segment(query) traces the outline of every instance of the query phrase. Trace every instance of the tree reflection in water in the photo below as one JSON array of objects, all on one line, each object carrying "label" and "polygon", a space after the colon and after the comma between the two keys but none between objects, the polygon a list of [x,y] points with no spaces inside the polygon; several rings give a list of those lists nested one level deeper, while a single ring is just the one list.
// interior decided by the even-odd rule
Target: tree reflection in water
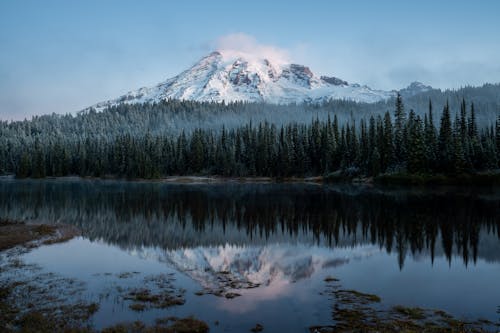
[{"label": "tree reflection in water", "polygon": [[433,262],[436,255],[444,254],[450,263],[455,255],[461,256],[465,266],[481,257],[491,261],[500,260],[498,240],[500,236],[500,193],[492,191],[461,191],[455,188],[436,190],[372,189],[348,186],[340,187],[299,184],[219,184],[211,185],[117,182],[111,181],[49,180],[40,181],[30,180],[2,180],[0,184],[0,217],[48,223],[71,223],[81,227],[84,237],[103,240],[121,247],[152,246],[168,249],[228,244],[241,245],[254,245],[282,242],[313,244],[331,247],[347,247],[372,243],[386,249],[387,253],[397,252],[399,267],[403,269],[405,258],[409,255],[426,257]]}]

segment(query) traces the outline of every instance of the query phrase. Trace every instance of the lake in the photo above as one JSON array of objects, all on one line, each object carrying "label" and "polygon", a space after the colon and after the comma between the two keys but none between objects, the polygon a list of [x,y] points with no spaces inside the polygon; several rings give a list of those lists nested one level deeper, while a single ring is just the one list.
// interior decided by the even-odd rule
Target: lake
[{"label": "lake", "polygon": [[[270,184],[266,183],[173,184],[158,182],[135,182],[66,179],[50,180],[21,180],[5,179],[0,181],[0,217],[37,223],[74,225],[81,230],[81,235],[67,242],[39,247],[20,255],[21,261],[40,267],[34,274],[50,274],[78,281],[81,285],[75,297],[100,303],[99,309],[91,318],[91,325],[98,329],[120,322],[139,320],[152,324],[159,317],[193,315],[209,324],[211,332],[247,332],[259,322],[268,332],[308,332],[311,326],[332,324],[332,308],[335,301],[325,289],[325,280],[334,279],[345,289],[378,295],[382,300],[380,307],[400,305],[442,310],[461,319],[484,318],[492,322],[500,322],[500,189],[420,188],[387,188],[347,185],[324,185],[301,183]],[[123,295],[122,291],[147,285],[158,286],[156,277],[163,276],[162,282],[184,298],[184,304],[162,308],[153,306],[137,310],[130,307],[131,300]],[[10,272],[3,272],[4,279]]]}]

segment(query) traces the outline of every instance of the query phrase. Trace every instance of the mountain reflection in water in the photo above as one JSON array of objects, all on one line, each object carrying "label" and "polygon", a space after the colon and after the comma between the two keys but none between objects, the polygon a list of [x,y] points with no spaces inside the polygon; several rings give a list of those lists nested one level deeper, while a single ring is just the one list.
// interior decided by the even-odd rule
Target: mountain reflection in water
[{"label": "mountain reflection in water", "polygon": [[[247,249],[258,257],[259,251],[265,251],[264,245],[281,243],[332,248],[346,248],[367,245],[383,248],[389,253],[397,253],[399,267],[403,270],[405,260],[409,255],[431,261],[438,255],[445,255],[451,265],[453,256],[461,256],[465,265],[480,258],[495,262],[500,260],[500,193],[491,190],[461,191],[454,188],[435,190],[374,189],[348,186],[324,186],[301,184],[197,184],[134,183],[111,181],[51,180],[1,180],[0,185],[0,217],[47,223],[68,223],[78,225],[84,236],[92,240],[98,239],[128,250],[147,247],[161,249],[173,256],[186,256],[186,249],[191,249],[193,256],[205,256],[213,250],[215,257],[221,257],[218,247],[225,244]],[[320,265],[337,265],[348,259],[333,256],[326,257]],[[282,258],[276,261],[287,262]]]}]

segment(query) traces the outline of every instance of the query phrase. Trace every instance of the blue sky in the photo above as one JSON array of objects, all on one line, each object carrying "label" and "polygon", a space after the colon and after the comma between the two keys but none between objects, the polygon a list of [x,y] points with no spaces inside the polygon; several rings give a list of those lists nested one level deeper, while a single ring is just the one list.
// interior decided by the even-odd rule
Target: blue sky
[{"label": "blue sky", "polygon": [[316,73],[337,76],[351,82],[356,82],[380,89],[394,89],[403,87],[416,80],[442,89],[500,81],[500,1],[368,1],[215,1],[137,1],[118,0],[52,1],[1,0],[0,8],[0,119],[20,119],[36,114],[73,112],[100,101],[116,97],[130,90],[155,84],[182,71],[225,41],[241,38],[245,44],[270,47],[284,53],[295,62],[307,65]]}]

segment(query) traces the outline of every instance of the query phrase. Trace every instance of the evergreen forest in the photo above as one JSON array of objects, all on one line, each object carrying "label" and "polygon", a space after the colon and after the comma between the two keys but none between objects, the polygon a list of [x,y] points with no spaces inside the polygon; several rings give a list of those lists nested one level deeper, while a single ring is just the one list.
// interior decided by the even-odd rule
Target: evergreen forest
[{"label": "evergreen forest", "polygon": [[[76,129],[45,126],[42,131],[36,126],[42,118],[24,122],[0,123],[0,173],[13,174],[19,178],[75,175],[85,177],[143,178],[148,179],[177,175],[212,175],[238,177],[264,176],[277,178],[319,176],[326,176],[335,172],[351,176],[377,176],[381,174],[437,174],[448,175],[471,174],[500,168],[500,114],[490,126],[479,126],[476,118],[477,111],[474,104],[462,99],[458,110],[451,110],[447,102],[439,112],[435,111],[432,101],[428,100],[427,111],[417,113],[413,109],[407,110],[399,93],[391,110],[367,117],[350,118],[333,113],[323,113],[307,122],[275,123],[267,121],[252,122],[228,128],[224,124],[218,129],[202,127],[176,131],[146,129],[131,131],[109,123],[100,125],[102,130],[94,132],[84,131],[75,134]],[[144,119],[154,115],[155,105],[142,105]],[[237,103],[221,106],[227,108],[250,108],[255,106]],[[90,110],[88,119],[104,114],[113,116],[111,111],[97,112]],[[114,112],[126,114],[129,106],[115,108]],[[195,109],[204,107],[194,102],[185,102]],[[177,105],[183,106],[184,102],[168,101]],[[204,104],[210,108],[217,108],[217,104]],[[107,135],[106,125],[110,128]]]}]

